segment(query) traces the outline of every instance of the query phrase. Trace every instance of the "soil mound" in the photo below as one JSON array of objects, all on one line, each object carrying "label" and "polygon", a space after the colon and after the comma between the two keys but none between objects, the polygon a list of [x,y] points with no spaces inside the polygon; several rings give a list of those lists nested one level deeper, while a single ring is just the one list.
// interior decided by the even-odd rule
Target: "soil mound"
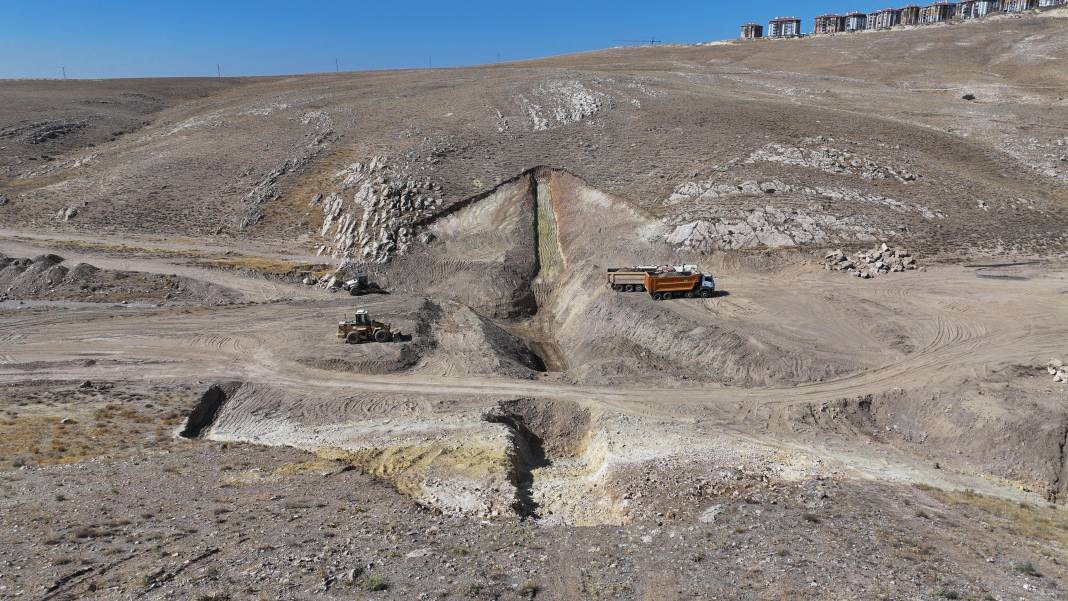
[{"label": "soil mound", "polygon": [[228,303],[237,299],[237,295],[223,287],[185,277],[142,272],[103,270],[82,262],[69,268],[62,257],[53,254],[43,255],[32,258],[15,258],[0,254],[0,300],[37,300],[93,302],[190,302],[212,304]]}]

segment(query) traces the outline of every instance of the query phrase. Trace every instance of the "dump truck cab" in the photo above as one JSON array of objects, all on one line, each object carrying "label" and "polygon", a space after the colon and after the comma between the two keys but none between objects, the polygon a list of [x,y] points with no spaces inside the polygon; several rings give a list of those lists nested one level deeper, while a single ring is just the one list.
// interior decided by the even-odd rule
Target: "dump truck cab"
[{"label": "dump truck cab", "polygon": [[337,338],[349,344],[356,344],[373,341],[380,343],[386,343],[393,340],[393,335],[390,325],[371,319],[367,310],[361,309],[355,312],[353,319],[341,320],[338,325]]}]

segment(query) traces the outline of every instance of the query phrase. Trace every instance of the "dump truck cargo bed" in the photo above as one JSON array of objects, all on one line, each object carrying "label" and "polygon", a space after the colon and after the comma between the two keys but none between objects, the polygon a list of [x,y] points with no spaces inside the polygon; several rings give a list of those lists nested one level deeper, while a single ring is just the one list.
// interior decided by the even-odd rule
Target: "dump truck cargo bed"
[{"label": "dump truck cargo bed", "polygon": [[700,273],[680,273],[678,274],[646,274],[643,285],[653,298],[657,300],[680,297],[702,297],[707,298],[711,297],[715,288],[715,283],[711,276]]}]

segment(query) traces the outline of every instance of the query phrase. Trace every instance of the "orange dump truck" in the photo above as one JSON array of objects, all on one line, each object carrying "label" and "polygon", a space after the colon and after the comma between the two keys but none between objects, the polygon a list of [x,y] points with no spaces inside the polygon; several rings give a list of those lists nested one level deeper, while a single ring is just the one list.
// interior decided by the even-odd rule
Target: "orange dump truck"
[{"label": "orange dump truck", "polygon": [[698,297],[707,298],[711,297],[715,290],[714,278],[710,275],[697,272],[685,272],[681,273],[646,274],[643,285],[655,301],[681,297],[693,298]]}]

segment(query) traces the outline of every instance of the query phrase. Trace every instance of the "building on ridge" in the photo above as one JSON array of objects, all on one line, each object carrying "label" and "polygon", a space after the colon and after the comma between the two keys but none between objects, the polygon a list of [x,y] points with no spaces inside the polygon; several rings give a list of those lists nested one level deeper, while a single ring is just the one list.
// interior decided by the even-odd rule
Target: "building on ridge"
[{"label": "building on ridge", "polygon": [[777,17],[769,22],[767,33],[768,38],[792,38],[801,36],[801,20],[794,17]]},{"label": "building on ridge", "polygon": [[845,30],[845,16],[834,14],[825,14],[816,17],[814,21],[813,35],[827,35],[839,33]]},{"label": "building on ridge", "polygon": [[924,25],[946,22],[952,19],[956,12],[956,2],[936,2],[921,8],[920,23]]},{"label": "building on ridge", "polygon": [[764,29],[762,25],[755,23],[747,23],[741,26],[741,39],[748,40],[759,39],[763,37]]},{"label": "building on ridge", "polygon": [[900,24],[906,26],[920,25],[921,7],[917,5],[909,5],[900,9],[901,11]]}]

